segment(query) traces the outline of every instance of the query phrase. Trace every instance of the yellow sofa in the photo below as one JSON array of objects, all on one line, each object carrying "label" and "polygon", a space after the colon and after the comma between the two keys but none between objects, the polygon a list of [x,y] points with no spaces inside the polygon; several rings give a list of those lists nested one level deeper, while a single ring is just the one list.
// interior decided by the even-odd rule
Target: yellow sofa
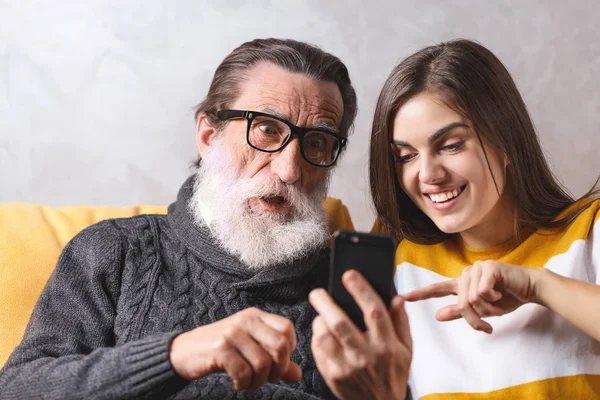
[{"label": "yellow sofa", "polygon": [[[34,306],[39,295],[51,273],[63,248],[69,240],[85,227],[105,219],[129,217],[141,214],[166,214],[167,208],[163,206],[130,206],[126,207],[74,206],[56,208],[41,205],[22,203],[0,203],[0,366],[4,365],[10,354],[21,339]],[[338,199],[327,198],[324,204],[328,215],[331,231],[338,229],[354,229],[347,208]]]}]

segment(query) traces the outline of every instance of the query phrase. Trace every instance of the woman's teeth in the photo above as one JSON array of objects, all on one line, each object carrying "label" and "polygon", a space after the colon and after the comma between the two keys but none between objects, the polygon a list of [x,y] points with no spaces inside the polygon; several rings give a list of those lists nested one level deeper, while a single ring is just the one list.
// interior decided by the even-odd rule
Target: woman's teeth
[{"label": "woman's teeth", "polygon": [[458,188],[451,191],[441,193],[431,194],[428,195],[433,202],[438,203],[446,201],[458,196],[462,191],[462,188]]}]

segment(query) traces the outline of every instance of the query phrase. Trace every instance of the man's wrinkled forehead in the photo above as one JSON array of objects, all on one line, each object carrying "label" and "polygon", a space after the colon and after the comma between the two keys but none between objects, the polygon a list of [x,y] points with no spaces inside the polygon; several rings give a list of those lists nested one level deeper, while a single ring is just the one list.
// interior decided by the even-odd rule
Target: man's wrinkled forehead
[{"label": "man's wrinkled forehead", "polygon": [[271,64],[261,63],[248,71],[244,81],[240,88],[240,94],[235,102],[235,108],[274,113],[299,126],[326,126],[338,130],[343,116],[343,101],[338,87],[335,83],[315,80],[302,74],[289,72]]}]

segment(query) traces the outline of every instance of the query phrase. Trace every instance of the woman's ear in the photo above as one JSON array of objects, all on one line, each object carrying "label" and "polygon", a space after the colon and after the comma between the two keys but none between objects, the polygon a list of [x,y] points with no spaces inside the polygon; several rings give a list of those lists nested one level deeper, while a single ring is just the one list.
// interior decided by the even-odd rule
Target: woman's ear
[{"label": "woman's ear", "polygon": [[196,141],[200,157],[204,157],[210,149],[213,141],[217,133],[216,129],[212,126],[208,120],[207,114],[203,112],[199,114],[197,121],[196,130]]}]

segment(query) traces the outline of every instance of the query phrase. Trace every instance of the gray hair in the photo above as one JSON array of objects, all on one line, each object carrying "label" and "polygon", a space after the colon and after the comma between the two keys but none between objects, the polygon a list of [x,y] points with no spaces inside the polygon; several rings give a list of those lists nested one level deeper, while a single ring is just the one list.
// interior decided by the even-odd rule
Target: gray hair
[{"label": "gray hair", "polygon": [[[269,62],[290,72],[303,74],[310,78],[315,80],[335,83],[338,87],[342,97],[344,109],[340,128],[340,134],[347,137],[352,127],[357,111],[356,93],[353,87],[346,67],[339,58],[318,48],[313,45],[289,39],[271,39],[256,39],[245,43],[233,50],[221,63],[216,70],[206,97],[195,109],[195,119],[202,113],[205,113],[210,124],[217,129],[221,129],[224,123],[218,119],[216,115],[217,111],[228,108],[239,95],[239,90],[244,74],[260,62]],[[199,166],[200,156],[195,164]]]}]

